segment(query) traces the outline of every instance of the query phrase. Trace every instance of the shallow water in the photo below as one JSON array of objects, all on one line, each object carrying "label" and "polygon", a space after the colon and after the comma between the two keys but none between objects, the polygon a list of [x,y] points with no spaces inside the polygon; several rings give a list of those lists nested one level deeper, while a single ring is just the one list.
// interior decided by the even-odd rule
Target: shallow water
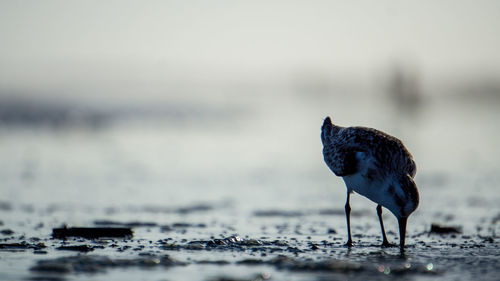
[{"label": "shallow water", "polygon": [[[166,280],[266,280],[353,280],[380,279],[427,280],[437,276],[451,280],[469,280],[478,276],[483,280],[498,280],[498,235],[500,231],[499,152],[500,135],[495,125],[500,118],[497,99],[488,102],[445,97],[428,97],[420,106],[410,109],[389,100],[367,96],[331,97],[316,101],[292,95],[268,97],[263,95],[229,102],[223,106],[199,103],[176,110],[177,114],[139,115],[110,120],[109,124],[99,127],[82,124],[59,127],[23,124],[5,125],[0,128],[0,199],[0,230],[9,230],[0,235],[2,244],[24,242],[32,244],[44,243],[46,247],[41,249],[0,248],[0,280],[119,280],[123,279]],[[346,230],[344,213],[345,189],[342,180],[334,176],[323,164],[319,131],[325,115],[331,115],[339,125],[361,125],[375,127],[401,138],[413,154],[418,165],[417,180],[422,203],[409,220],[406,254],[402,258],[397,247],[382,249],[375,204],[357,195],[351,197],[353,236],[356,245],[351,249],[345,248]],[[132,240],[92,241],[83,239],[55,240],[51,238],[52,228],[63,226],[94,226],[97,219],[118,222],[151,222],[150,226],[136,226]],[[390,242],[397,243],[397,222],[386,209],[384,219]],[[459,227],[462,233],[441,235],[428,233],[432,223]],[[64,266],[64,272],[50,272],[35,269],[46,261]],[[62,245],[88,245],[92,251],[85,253],[57,250]],[[216,239],[224,239],[238,235],[243,240],[216,246]],[[77,264],[98,264],[91,270],[79,270]],[[59,257],[89,256],[75,262]],[[176,263],[166,265],[160,261],[168,256]],[[112,259],[113,267],[98,261],[103,258]]]}]

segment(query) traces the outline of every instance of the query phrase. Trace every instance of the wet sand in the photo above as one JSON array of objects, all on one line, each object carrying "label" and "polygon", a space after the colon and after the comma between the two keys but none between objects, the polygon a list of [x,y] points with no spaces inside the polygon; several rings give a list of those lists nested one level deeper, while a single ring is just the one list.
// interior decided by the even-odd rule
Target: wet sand
[{"label": "wet sand", "polygon": [[[256,210],[250,214],[245,229],[253,229],[252,234],[238,233],[238,224],[228,224],[234,217],[226,215],[235,209],[231,206],[215,206],[200,210],[193,206],[184,206],[170,212],[180,221],[164,224],[148,221],[122,221],[95,219],[90,227],[99,230],[108,227],[131,228],[134,237],[103,238],[93,239],[78,237],[55,238],[51,234],[50,227],[37,220],[2,225],[3,233],[0,245],[2,273],[1,278],[7,280],[119,280],[126,271],[133,277],[143,276],[148,280],[175,280],[181,278],[187,280],[369,280],[425,280],[436,277],[452,280],[469,280],[481,275],[481,280],[498,280],[498,269],[500,265],[498,258],[500,248],[497,236],[462,233],[460,225],[433,225],[423,232],[409,231],[405,254],[401,255],[398,247],[380,248],[381,238],[378,233],[377,222],[369,214],[359,213],[353,215],[355,247],[349,248],[344,246],[346,236],[343,229],[335,229],[330,226],[343,221],[343,214],[337,210],[307,211],[293,214],[284,210]],[[484,227],[491,230],[495,228],[498,221],[491,220],[484,223]],[[389,231],[388,235],[392,243],[397,244],[397,233]],[[211,217],[211,221],[201,222],[199,217]],[[178,210],[190,209],[197,210],[186,214]],[[34,236],[25,236],[28,231]],[[16,212],[13,206],[9,212]]]}]

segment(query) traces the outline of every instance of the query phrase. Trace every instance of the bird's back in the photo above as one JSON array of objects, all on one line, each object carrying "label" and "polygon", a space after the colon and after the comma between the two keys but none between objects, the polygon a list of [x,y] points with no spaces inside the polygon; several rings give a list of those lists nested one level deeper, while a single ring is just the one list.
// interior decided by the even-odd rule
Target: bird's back
[{"label": "bird's back", "polygon": [[399,139],[375,129],[363,127],[348,127],[346,128],[334,126],[328,118],[329,124],[326,119],[322,129],[322,138],[324,146],[323,151],[325,161],[335,174],[339,176],[344,176],[356,173],[358,168],[359,154],[362,153],[367,158],[373,159],[379,171],[386,171],[389,173],[399,172],[402,174],[408,174],[413,178],[416,173],[416,166],[410,153]]}]

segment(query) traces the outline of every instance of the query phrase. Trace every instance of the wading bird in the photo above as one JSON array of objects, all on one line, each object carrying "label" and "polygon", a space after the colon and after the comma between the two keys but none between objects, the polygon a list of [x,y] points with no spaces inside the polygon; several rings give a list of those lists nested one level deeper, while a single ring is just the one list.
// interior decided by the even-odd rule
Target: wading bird
[{"label": "wading bird", "polygon": [[398,219],[400,238],[400,250],[404,251],[407,220],[410,214],[419,206],[419,194],[413,178],[416,173],[416,165],[411,155],[400,140],[383,132],[371,128],[359,127],[341,127],[333,124],[328,116],[322,126],[321,138],[323,145],[323,154],[325,162],[335,175],[343,178],[347,188],[347,198],[345,207],[348,235],[347,246],[352,246],[350,223],[350,213],[351,209],[349,204],[350,194],[354,191],[364,196],[378,204],[376,208],[381,228],[383,241],[382,247],[390,246],[386,236],[382,216],[382,206],[390,210]]}]

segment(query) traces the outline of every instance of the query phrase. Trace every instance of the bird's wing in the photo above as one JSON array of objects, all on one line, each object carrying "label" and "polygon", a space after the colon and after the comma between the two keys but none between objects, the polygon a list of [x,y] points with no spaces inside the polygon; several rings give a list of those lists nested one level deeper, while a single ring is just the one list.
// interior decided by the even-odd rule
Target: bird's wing
[{"label": "bird's wing", "polygon": [[331,145],[329,146],[325,146],[323,152],[325,161],[330,169],[338,176],[345,176],[353,174],[357,172],[358,162],[356,154],[359,151],[354,147],[346,145]]}]

